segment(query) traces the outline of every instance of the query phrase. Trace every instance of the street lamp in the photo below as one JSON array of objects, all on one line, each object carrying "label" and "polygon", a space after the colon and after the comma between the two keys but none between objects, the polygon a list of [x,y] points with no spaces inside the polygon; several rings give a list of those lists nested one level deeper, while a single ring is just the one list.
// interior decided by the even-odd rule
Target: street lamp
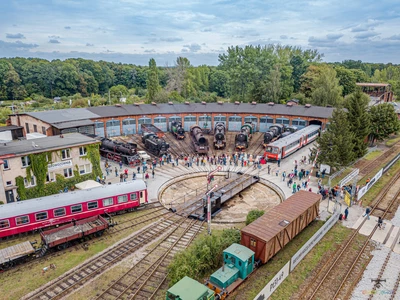
[{"label": "street lamp", "polygon": [[207,218],[208,230],[208,234],[211,235],[211,197],[210,197],[212,192],[217,188],[218,188],[218,185],[215,185],[212,189],[206,192],[207,198]]}]

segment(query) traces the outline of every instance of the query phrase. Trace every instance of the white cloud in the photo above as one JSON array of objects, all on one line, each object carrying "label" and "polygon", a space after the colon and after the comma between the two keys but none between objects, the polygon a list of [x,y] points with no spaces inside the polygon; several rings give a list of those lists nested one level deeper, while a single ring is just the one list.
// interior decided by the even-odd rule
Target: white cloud
[{"label": "white cloud", "polygon": [[6,36],[6,38],[11,39],[25,39],[25,36],[21,33],[11,34],[7,33]]}]

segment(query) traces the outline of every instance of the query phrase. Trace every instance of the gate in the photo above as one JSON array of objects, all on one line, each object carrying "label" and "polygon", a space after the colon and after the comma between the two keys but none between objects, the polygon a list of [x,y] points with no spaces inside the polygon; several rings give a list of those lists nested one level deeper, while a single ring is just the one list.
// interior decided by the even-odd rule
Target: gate
[{"label": "gate", "polygon": [[274,122],[273,118],[266,116],[260,118],[260,126],[259,130],[260,132],[264,132],[268,131],[269,128]]},{"label": "gate", "polygon": [[154,125],[164,132],[168,131],[167,130],[167,121],[166,117],[155,117],[154,120]]},{"label": "gate", "polygon": [[252,116],[250,115],[251,116],[247,116],[244,118],[244,122],[246,123],[250,123],[254,126],[252,126],[254,131],[257,132],[258,130],[258,121],[257,117]]},{"label": "gate", "polygon": [[141,124],[152,124],[152,122],[151,118],[145,117],[138,119],[138,133],[141,134],[142,132],[141,128]]},{"label": "gate", "polygon": [[287,118],[276,118],[276,124],[282,124],[286,126],[289,126],[290,122],[291,121]]},{"label": "gate", "polygon": [[303,119],[297,118],[298,119],[293,119],[292,122],[292,126],[296,126],[298,129],[299,130],[307,126],[307,121]]},{"label": "gate", "polygon": [[95,135],[101,137],[105,137],[104,124],[104,122],[96,122],[94,123],[95,129]]},{"label": "gate", "polygon": [[136,133],[136,119],[129,118],[122,120],[122,131],[123,135],[131,135]]},{"label": "gate", "polygon": [[196,116],[185,116],[184,119],[184,130],[188,132],[190,131],[190,127],[197,124],[197,121]]},{"label": "gate", "polygon": [[242,117],[238,116],[231,116],[229,117],[228,130],[231,131],[240,131],[242,124]]},{"label": "gate", "polygon": [[226,116],[218,115],[219,116],[214,116],[213,130],[215,127],[216,123],[220,122],[224,124],[226,127]]},{"label": "gate", "polygon": [[198,124],[202,130],[203,129],[210,130],[211,128],[211,116],[203,115],[205,116],[199,116],[199,120]]},{"label": "gate", "polygon": [[110,120],[106,122],[106,131],[108,139],[110,137],[119,136],[121,135],[120,128],[120,121],[118,120]]}]

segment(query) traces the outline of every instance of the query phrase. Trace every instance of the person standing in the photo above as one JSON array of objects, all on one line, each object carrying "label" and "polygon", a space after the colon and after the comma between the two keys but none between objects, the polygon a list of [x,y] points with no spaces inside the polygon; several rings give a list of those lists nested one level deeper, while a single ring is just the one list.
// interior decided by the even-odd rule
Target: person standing
[{"label": "person standing", "polygon": [[278,163],[278,167],[280,167],[280,161],[281,163],[280,157],[277,162]]},{"label": "person standing", "polygon": [[122,162],[122,161],[119,162],[120,170],[122,170],[123,163]]},{"label": "person standing", "polygon": [[268,171],[268,175],[270,175],[270,165],[267,166]]},{"label": "person standing", "polygon": [[347,206],[344,212],[344,219],[347,220],[349,212],[348,208]]},{"label": "person standing", "polygon": [[382,224],[383,226],[383,220],[381,216],[379,216],[378,219],[377,223],[378,221],[378,227],[381,231],[383,229]]},{"label": "person standing", "polygon": [[296,193],[297,187],[296,182],[294,182],[292,188],[292,192],[293,194]]},{"label": "person standing", "polygon": [[286,172],[284,171],[283,170],[282,177],[282,181],[285,181],[286,176]]},{"label": "person standing", "polygon": [[132,175],[132,180],[135,180],[136,178],[136,173],[134,171]]},{"label": "person standing", "polygon": [[155,174],[155,172],[153,168],[152,170],[152,178],[154,178]]},{"label": "person standing", "polygon": [[364,215],[363,216],[363,217],[367,216],[368,221],[370,219],[369,216],[369,215],[371,211],[370,207],[367,207]]},{"label": "person standing", "polygon": [[118,170],[116,166],[115,169],[115,176],[118,177]]}]

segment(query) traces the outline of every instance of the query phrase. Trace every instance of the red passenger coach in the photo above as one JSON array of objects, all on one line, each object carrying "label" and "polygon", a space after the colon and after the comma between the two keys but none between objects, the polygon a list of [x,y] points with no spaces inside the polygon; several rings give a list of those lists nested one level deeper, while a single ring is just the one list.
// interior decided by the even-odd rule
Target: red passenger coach
[{"label": "red passenger coach", "polygon": [[293,153],[304,146],[314,141],[318,136],[320,132],[321,126],[317,125],[310,125],[298,131],[293,133],[270,144],[266,145],[264,157],[270,160],[275,160],[282,159]]},{"label": "red passenger coach", "polygon": [[6,204],[0,206],[0,238],[21,233],[82,219],[107,213],[109,214],[120,211],[129,211],[141,205],[147,203],[147,190],[145,182],[141,180],[133,181],[107,185],[86,190],[65,193],[39,198]]}]

